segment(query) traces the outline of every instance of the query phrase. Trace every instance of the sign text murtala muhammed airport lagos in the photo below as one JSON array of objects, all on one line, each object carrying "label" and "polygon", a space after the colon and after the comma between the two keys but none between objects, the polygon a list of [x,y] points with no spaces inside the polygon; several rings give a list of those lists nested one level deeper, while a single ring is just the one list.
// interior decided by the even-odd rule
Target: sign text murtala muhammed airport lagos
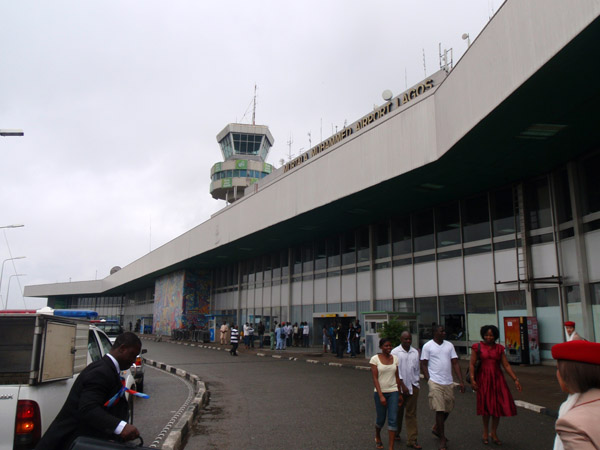
[{"label": "sign text murtala muhammed airport lagos", "polygon": [[334,135],[318,144],[299,156],[284,165],[284,173],[298,166],[306,161],[345,139],[356,131],[360,130],[391,112],[430,90],[434,85],[433,79],[428,79],[398,96],[379,108],[350,125]]}]

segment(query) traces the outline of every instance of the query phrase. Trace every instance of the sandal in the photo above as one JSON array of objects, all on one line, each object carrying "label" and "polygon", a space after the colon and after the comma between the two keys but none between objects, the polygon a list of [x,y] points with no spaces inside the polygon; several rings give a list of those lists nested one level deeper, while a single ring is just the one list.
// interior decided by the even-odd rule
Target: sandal
[{"label": "sandal", "polygon": [[502,442],[496,437],[498,436],[494,437],[492,434],[491,438],[494,444],[500,446],[502,445]]},{"label": "sandal", "polygon": [[[436,436],[437,438],[441,438],[440,434],[439,434],[435,428],[435,425],[434,425],[431,430],[432,434]],[[446,441],[449,441],[448,437],[447,439],[446,437]]]},{"label": "sandal", "polygon": [[422,449],[422,445],[421,447],[416,441],[414,444],[407,444],[407,447],[410,448],[418,449]]},{"label": "sandal", "polygon": [[375,439],[376,450],[377,449],[384,449],[383,442],[381,441],[377,441],[377,439]]}]

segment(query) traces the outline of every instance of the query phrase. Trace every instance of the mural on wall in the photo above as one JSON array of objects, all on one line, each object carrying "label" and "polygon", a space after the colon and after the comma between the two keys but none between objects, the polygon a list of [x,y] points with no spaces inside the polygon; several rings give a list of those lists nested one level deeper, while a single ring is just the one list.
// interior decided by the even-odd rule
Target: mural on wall
[{"label": "mural on wall", "polygon": [[194,272],[186,270],[185,277],[183,295],[183,323],[184,327],[188,328],[193,325],[194,328],[199,329],[204,328],[208,326],[208,316],[210,312],[210,272],[206,271],[200,271]]},{"label": "mural on wall", "polygon": [[155,296],[153,314],[154,325],[153,323],[154,333],[164,335],[171,335],[171,329],[182,328],[183,322],[183,289],[184,285],[185,271],[179,271],[164,276],[157,279],[155,283]]}]

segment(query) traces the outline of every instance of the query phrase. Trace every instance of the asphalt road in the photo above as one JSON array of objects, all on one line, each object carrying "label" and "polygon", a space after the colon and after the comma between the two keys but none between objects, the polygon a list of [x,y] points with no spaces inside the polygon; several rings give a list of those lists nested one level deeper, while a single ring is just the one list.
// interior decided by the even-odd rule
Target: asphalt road
[{"label": "asphalt road", "polygon": [[145,446],[151,446],[154,442],[159,449],[162,442],[160,435],[163,431],[167,431],[169,421],[175,417],[177,420],[179,411],[185,404],[187,400],[193,398],[193,389],[188,382],[177,376],[147,365],[145,369],[144,392],[149,395],[149,399],[134,398],[134,424],[140,431]]},{"label": "asphalt road", "polygon": [[[186,450],[207,449],[328,449],[374,449],[374,420],[373,389],[370,372],[275,358],[241,354],[237,359],[226,352],[172,344],[164,342],[144,342],[149,351],[147,357],[174,366],[195,374],[205,381],[210,392],[210,400],[186,446]],[[518,449],[552,449],[554,437],[554,419],[519,408],[517,417],[501,419],[499,434],[504,443],[503,448]],[[481,443],[481,419],[475,413],[475,397],[473,393],[460,394],[457,390],[455,408],[446,423],[450,449],[472,449],[494,447],[492,443],[487,447]],[[419,404],[420,444],[426,449],[438,449],[438,442],[430,432],[434,417],[427,404],[427,387],[423,382]],[[396,444],[396,448],[405,448],[404,443]],[[150,382],[147,389],[153,389]]]}]

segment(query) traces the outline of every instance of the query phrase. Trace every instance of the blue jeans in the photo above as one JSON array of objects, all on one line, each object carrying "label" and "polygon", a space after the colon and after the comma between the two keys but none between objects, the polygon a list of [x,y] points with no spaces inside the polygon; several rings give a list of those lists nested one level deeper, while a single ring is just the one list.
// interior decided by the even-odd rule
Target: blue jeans
[{"label": "blue jeans", "polygon": [[388,427],[388,431],[397,431],[397,419],[399,395],[398,391],[388,393],[383,393],[387,403],[387,406],[383,406],[380,401],[378,392],[374,392],[374,398],[376,410],[376,427],[380,429],[385,425],[386,415],[387,412]]}]

